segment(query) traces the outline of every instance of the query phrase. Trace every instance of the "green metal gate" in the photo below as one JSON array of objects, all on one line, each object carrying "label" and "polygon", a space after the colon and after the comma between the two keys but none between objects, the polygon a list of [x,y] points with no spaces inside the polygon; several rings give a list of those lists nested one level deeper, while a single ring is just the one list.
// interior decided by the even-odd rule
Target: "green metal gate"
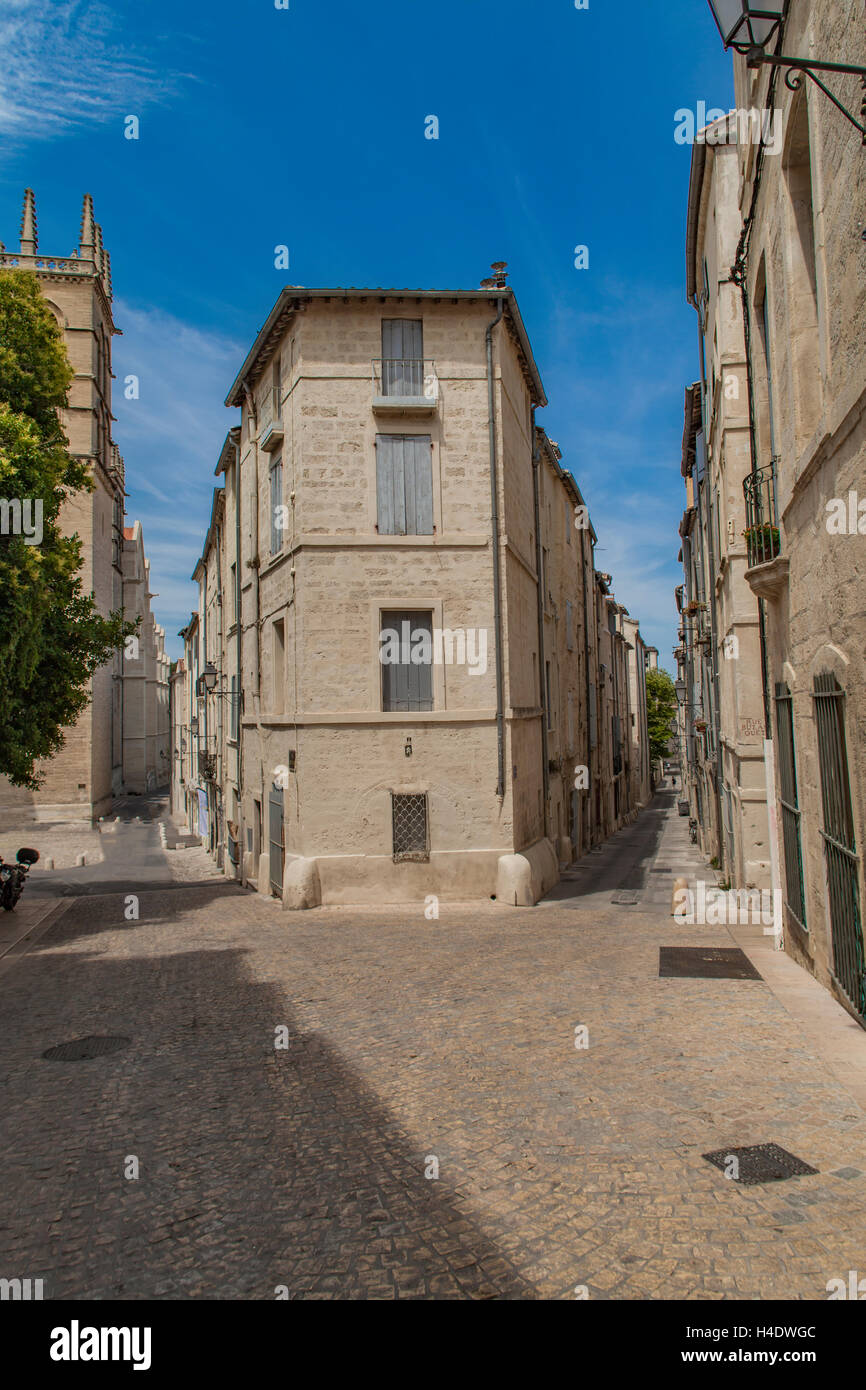
[{"label": "green metal gate", "polygon": [[856,851],[845,729],[844,692],[832,673],[823,673],[815,676],[814,693],[823,807],[823,827],[821,831],[824,844],[835,975],[840,986],[861,1018],[866,1022],[866,969],[860,905],[859,860]]},{"label": "green metal gate", "polygon": [[778,759],[781,793],[782,827],[784,860],[786,905],[801,926],[807,928],[800,824],[801,816],[798,799],[794,737],[792,697],[788,685],[779,682],[776,686],[776,716],[779,754]]},{"label": "green metal gate", "polygon": [[272,784],[269,793],[269,877],[271,892],[278,897],[282,897],[284,859],[284,819],[283,814],[284,798],[283,789]]}]

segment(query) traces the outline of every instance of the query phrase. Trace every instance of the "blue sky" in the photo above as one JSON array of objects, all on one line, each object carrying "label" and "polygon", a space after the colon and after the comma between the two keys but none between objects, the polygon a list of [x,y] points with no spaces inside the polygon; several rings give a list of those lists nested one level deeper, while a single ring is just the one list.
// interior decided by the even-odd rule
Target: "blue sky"
[{"label": "blue sky", "polygon": [[[675,110],[733,105],[732,69],[704,0],[590,0],[586,11],[567,0],[293,0],[281,11],[269,0],[151,0],[141,5],[108,0],[3,0],[0,19],[0,240],[16,248],[21,195],[27,184],[36,189],[40,251],[64,255],[76,245],[82,193],[91,191],[111,256],[119,336],[114,343],[116,438],[127,465],[128,517],[142,519],[159,620],[172,656],[196,596],[189,579],[207,527],[218,449],[236,414],[222,405],[228,386],[283,283],[473,288],[497,259],[506,261],[551,403],[539,416],[586,495],[599,539],[597,561],[670,670],[676,627],[673,594],[683,493],[679,465],[684,386],[697,376],[696,318],[684,297],[684,236],[690,149],[674,143]],[[120,388],[128,372],[141,378],[141,400],[126,402]],[[124,117],[140,117],[140,140],[124,139]],[[273,268],[277,244],[290,247],[289,271]],[[574,246],[589,246],[589,270],[574,269]],[[424,139],[425,117],[439,117],[440,140]]]}]

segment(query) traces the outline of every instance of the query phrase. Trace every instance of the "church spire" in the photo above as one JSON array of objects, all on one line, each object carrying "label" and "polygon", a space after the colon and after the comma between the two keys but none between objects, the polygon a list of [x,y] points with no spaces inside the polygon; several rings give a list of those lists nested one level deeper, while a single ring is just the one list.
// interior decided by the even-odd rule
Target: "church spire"
[{"label": "church spire", "polygon": [[38,246],[35,196],[32,188],[26,188],[24,196],[20,232],[20,254],[25,255],[35,256]]}]

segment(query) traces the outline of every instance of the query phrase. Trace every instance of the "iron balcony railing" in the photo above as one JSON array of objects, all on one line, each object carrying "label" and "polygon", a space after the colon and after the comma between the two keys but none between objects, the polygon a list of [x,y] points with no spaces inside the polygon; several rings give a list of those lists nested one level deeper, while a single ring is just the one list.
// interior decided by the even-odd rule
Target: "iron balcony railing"
[{"label": "iron balcony railing", "polygon": [[781,553],[781,539],[778,518],[776,492],[775,459],[771,464],[746,477],[743,482],[746,516],[746,529],[744,533],[746,542],[749,568],[766,563],[776,558]]},{"label": "iron balcony railing", "polygon": [[417,358],[373,359],[373,385],[374,395],[381,398],[411,398],[435,403],[439,397],[439,386],[434,360]]},{"label": "iron balcony railing", "polygon": [[199,751],[197,761],[199,778],[205,781],[212,781],[216,779],[217,769],[217,756],[216,752],[205,752]]}]

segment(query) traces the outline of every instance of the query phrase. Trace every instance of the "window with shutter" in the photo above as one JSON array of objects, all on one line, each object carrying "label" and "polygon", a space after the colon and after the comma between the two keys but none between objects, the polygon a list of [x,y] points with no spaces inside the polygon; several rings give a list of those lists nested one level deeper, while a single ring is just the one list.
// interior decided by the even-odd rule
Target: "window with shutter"
[{"label": "window with shutter", "polygon": [[270,544],[271,554],[277,554],[282,548],[283,540],[282,517],[282,464],[281,459],[276,459],[270,470],[270,501],[271,511]]},{"label": "window with shutter", "polygon": [[419,397],[423,395],[423,329],[421,320],[383,319],[382,324],[382,394],[388,396]]},{"label": "window with shutter", "polygon": [[432,616],[430,612],[401,612],[387,611],[382,613],[380,625],[380,660],[382,667],[382,707],[384,711],[422,712],[433,710],[433,639]]},{"label": "window with shutter", "polygon": [[376,440],[377,476],[377,530],[381,535],[433,535],[433,498],[431,436],[379,435]]}]

